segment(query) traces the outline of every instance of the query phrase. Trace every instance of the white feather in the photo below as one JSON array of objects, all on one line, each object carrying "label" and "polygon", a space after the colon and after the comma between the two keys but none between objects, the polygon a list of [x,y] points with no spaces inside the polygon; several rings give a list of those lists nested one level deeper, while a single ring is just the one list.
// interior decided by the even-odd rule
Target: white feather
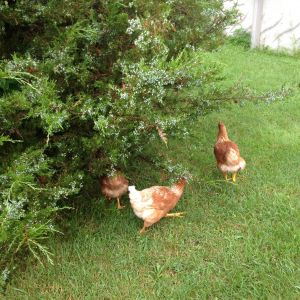
[{"label": "white feather", "polygon": [[131,205],[136,216],[144,220],[145,219],[151,215],[154,211],[153,207],[152,209],[153,200],[150,195],[143,195],[146,196],[147,197],[143,197],[142,191],[140,191],[136,190],[135,186],[129,186],[128,188],[129,192],[129,196]]},{"label": "white feather", "polygon": [[231,166],[224,164],[220,164],[218,165],[221,171],[223,172],[230,173],[234,173],[240,171],[238,170],[242,170],[245,169],[246,163],[244,159],[240,158],[240,160],[238,164],[234,165],[229,165]]}]

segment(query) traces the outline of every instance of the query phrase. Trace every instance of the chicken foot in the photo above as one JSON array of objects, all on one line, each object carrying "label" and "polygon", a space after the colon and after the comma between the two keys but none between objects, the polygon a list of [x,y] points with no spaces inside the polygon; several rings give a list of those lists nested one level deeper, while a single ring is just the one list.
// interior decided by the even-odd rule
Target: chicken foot
[{"label": "chicken foot", "polygon": [[138,232],[141,234],[145,233],[147,227],[143,226],[143,228]]},{"label": "chicken foot", "polygon": [[236,178],[237,174],[236,172],[232,174],[232,178],[233,182],[236,182]]},{"label": "chicken foot", "polygon": [[117,209],[121,209],[126,207],[124,205],[123,207],[120,203],[120,199],[121,198],[117,197]]},{"label": "chicken foot", "polygon": [[151,223],[149,223],[145,221],[144,222],[143,228],[138,232],[141,234],[145,233],[147,228],[153,224]]},{"label": "chicken foot", "polygon": [[227,181],[228,180],[227,173],[225,172],[223,172],[224,179]]},{"label": "chicken foot", "polygon": [[166,214],[165,218],[166,217],[183,217],[185,213],[186,212],[179,212],[175,213],[170,213]]}]

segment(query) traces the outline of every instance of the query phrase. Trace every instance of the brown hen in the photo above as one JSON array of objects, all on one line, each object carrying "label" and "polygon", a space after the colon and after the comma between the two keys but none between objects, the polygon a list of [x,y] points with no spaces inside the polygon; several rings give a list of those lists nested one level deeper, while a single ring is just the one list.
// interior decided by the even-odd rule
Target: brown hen
[{"label": "brown hen", "polygon": [[117,198],[117,208],[120,209],[124,207],[125,206],[121,206],[120,201],[120,197],[125,194],[128,190],[128,181],[124,176],[120,174],[117,174],[113,176],[102,176],[100,179],[100,188],[102,193],[110,200],[113,198]]},{"label": "brown hen", "polygon": [[131,205],[136,216],[144,220],[144,224],[142,230],[141,228],[140,233],[145,233],[146,228],[157,222],[164,217],[178,217],[183,215],[183,213],[178,213],[168,214],[168,212],[174,208],[181,197],[183,193],[184,187],[186,183],[186,178],[181,178],[177,183],[170,187],[162,186],[155,186],[145,189],[141,191],[136,190],[135,186],[129,186],[129,196]]},{"label": "brown hen", "polygon": [[221,121],[218,125],[219,129],[217,141],[214,147],[214,152],[219,170],[223,173],[225,180],[227,180],[227,174],[232,172],[232,179],[234,183],[236,180],[237,172],[244,169],[246,165],[245,160],[240,156],[240,152],[238,146],[228,138],[227,130],[224,124]]}]

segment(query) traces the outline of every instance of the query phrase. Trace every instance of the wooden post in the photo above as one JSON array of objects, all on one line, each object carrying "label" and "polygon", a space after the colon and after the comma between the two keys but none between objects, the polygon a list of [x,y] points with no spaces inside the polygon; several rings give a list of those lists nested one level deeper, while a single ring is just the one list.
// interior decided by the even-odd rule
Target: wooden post
[{"label": "wooden post", "polygon": [[253,0],[253,16],[252,25],[251,42],[251,46],[252,48],[259,47],[260,45],[260,41],[261,27],[263,15],[263,1],[265,0]]}]

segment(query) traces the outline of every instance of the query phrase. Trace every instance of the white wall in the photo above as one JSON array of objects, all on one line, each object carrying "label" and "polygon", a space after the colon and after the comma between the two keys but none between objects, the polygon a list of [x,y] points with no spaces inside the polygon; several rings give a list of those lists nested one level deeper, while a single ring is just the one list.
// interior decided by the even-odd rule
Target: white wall
[{"label": "white wall", "polygon": [[300,48],[300,0],[264,0],[263,7],[263,16],[261,28],[260,39],[260,45],[268,46],[274,49],[282,48],[286,48],[292,50]]},{"label": "white wall", "polygon": [[[257,42],[257,46],[267,46],[273,49],[287,49],[291,50],[300,49],[300,0],[237,0],[239,7],[239,9],[242,15],[239,26],[235,26],[228,29],[229,33],[233,32],[235,28],[242,27],[253,34],[258,34]],[[257,22],[254,14],[258,13],[255,8],[257,6],[257,2],[262,2],[262,18],[258,27],[256,26]],[[230,4],[226,4],[227,8]],[[252,36],[252,41],[255,40]]]},{"label": "white wall", "polygon": [[[228,33],[230,34],[234,32],[234,30],[235,30],[241,27],[248,31],[251,31],[253,16],[253,0],[239,0],[238,3],[238,8],[241,14],[239,20],[238,25],[232,26],[228,29]],[[229,1],[225,1],[225,8],[228,8],[232,7],[233,2]]]}]

